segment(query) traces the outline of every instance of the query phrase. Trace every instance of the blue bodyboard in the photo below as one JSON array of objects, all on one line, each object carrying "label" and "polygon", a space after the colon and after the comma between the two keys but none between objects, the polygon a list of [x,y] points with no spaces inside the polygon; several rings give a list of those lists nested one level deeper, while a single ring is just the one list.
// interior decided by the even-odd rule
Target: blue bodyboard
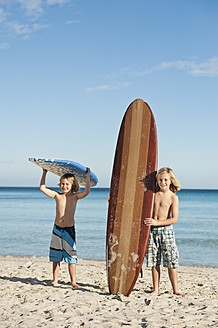
[{"label": "blue bodyboard", "polygon": [[[85,186],[86,182],[86,176],[87,168],[84,166],[76,162],[72,161],[65,160],[59,159],[54,159],[34,158],[29,158],[29,161],[45,169],[50,172],[59,176],[61,176],[66,173],[70,173],[74,175],[80,185]],[[97,185],[98,181],[98,179],[96,175],[92,172],[90,174],[90,183],[91,187],[93,187]]]}]

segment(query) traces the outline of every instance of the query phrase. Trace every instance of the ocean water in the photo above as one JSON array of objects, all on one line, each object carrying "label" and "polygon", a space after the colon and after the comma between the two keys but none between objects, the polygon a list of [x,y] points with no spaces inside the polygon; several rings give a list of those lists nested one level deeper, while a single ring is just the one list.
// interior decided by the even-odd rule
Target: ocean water
[{"label": "ocean water", "polygon": [[[55,214],[55,201],[41,193],[38,188],[0,187],[0,255],[25,256],[48,256],[51,235]],[[218,266],[218,257],[217,253],[218,245],[218,190],[180,190],[178,194],[180,201],[180,213],[178,222],[174,226],[176,235],[176,239],[180,254],[180,265],[208,266]],[[94,259],[105,260],[106,228],[109,188],[93,188],[87,198],[78,201],[75,218],[76,219],[77,247],[78,257],[85,259]]]}]

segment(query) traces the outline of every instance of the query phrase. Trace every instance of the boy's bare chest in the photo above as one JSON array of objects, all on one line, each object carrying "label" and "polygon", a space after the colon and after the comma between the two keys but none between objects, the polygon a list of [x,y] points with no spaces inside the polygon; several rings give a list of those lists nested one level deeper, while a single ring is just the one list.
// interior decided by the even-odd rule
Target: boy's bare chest
[{"label": "boy's bare chest", "polygon": [[62,195],[58,197],[57,202],[57,206],[61,209],[72,208],[76,206],[76,198],[72,195],[68,196]]},{"label": "boy's bare chest", "polygon": [[159,202],[158,201],[158,206],[159,208],[163,208],[164,210],[164,208],[168,209],[171,205],[171,204],[170,200],[163,200]]},{"label": "boy's bare chest", "polygon": [[160,213],[165,214],[163,213],[168,213],[169,209],[170,211],[171,205],[171,199],[167,198],[161,198],[163,199],[159,198],[161,199],[156,199],[155,203],[155,207],[156,213]]}]

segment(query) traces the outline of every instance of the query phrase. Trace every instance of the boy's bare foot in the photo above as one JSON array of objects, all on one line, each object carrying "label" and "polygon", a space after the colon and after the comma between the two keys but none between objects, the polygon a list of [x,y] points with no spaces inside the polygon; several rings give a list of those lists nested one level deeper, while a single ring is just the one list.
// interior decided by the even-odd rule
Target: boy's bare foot
[{"label": "boy's bare foot", "polygon": [[72,288],[80,288],[80,286],[79,285],[75,283],[71,283]]},{"label": "boy's bare foot", "polygon": [[183,296],[184,296],[181,292],[177,291],[179,292],[174,292],[174,295]]},{"label": "boy's bare foot", "polygon": [[150,294],[156,296],[158,295],[158,291],[154,291]]},{"label": "boy's bare foot", "polygon": [[50,285],[55,286],[59,285],[58,284],[58,281],[52,281],[50,284]]}]

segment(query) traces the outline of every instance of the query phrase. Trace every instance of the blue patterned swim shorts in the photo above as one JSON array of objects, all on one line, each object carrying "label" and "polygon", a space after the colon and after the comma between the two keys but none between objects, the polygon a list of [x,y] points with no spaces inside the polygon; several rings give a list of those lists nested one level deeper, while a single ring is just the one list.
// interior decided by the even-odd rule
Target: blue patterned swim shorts
[{"label": "blue patterned swim shorts", "polygon": [[161,263],[161,256],[163,259],[163,266],[169,268],[174,268],[178,267],[178,263],[179,255],[175,240],[175,235],[172,224],[167,226],[152,226],[149,238],[146,254],[147,267],[159,266]]},{"label": "blue patterned swim shorts", "polygon": [[51,262],[60,262],[64,259],[65,262],[74,264],[77,263],[76,243],[75,242],[75,228],[74,226],[70,227],[60,227],[54,224],[50,248],[49,258]]}]

